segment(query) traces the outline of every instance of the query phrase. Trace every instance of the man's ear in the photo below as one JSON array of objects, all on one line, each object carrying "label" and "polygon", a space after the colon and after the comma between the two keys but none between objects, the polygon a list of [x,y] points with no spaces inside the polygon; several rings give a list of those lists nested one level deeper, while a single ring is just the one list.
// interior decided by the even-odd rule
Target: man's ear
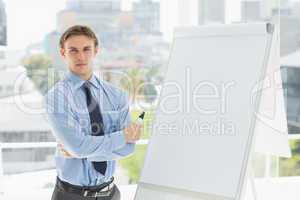
[{"label": "man's ear", "polygon": [[65,49],[64,48],[60,48],[60,54],[62,58],[65,58]]}]

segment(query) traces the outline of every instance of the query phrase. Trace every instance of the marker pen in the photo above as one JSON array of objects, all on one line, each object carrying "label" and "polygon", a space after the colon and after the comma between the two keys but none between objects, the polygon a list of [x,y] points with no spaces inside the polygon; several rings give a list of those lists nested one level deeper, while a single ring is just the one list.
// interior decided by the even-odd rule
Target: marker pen
[{"label": "marker pen", "polygon": [[136,123],[142,125],[143,124],[143,120],[145,115],[145,111],[143,111],[139,116],[137,120],[136,119]]}]

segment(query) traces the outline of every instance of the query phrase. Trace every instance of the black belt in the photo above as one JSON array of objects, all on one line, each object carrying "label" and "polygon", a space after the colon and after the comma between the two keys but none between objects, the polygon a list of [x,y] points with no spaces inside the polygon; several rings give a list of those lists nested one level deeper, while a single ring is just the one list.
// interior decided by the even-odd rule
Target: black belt
[{"label": "black belt", "polygon": [[57,183],[56,181],[57,186],[66,192],[68,192],[80,195],[84,197],[101,197],[110,196],[115,186],[113,182],[114,180],[114,178],[113,178],[108,182],[102,184],[98,186],[81,186],[73,185],[69,183],[62,181],[57,177]]}]

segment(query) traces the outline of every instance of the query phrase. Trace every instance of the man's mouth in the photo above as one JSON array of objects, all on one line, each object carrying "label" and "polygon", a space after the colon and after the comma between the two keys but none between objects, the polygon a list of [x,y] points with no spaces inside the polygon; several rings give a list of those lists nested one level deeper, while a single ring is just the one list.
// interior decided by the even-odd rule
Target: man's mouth
[{"label": "man's mouth", "polygon": [[80,63],[76,64],[76,66],[81,67],[81,66],[85,66],[87,64],[83,63]]}]

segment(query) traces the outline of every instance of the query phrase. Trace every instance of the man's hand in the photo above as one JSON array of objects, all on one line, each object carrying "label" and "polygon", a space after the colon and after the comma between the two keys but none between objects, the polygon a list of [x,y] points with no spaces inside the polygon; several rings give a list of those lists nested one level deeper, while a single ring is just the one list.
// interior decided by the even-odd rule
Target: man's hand
[{"label": "man's hand", "polygon": [[58,149],[61,154],[66,158],[75,158],[75,156],[74,156],[64,149],[64,147],[60,142],[58,145]]},{"label": "man's hand", "polygon": [[135,143],[136,141],[140,139],[142,131],[143,125],[137,124],[138,123],[134,123],[130,124],[128,127],[127,126],[124,130],[126,141],[128,143]]}]

